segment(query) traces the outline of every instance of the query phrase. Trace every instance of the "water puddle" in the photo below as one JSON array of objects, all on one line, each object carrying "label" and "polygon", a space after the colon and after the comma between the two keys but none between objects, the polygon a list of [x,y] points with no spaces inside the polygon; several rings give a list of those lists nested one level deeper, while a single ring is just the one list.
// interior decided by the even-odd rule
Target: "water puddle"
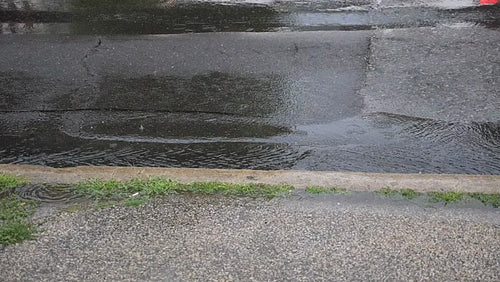
[{"label": "water puddle", "polygon": [[75,188],[69,185],[55,184],[30,184],[17,188],[15,192],[21,199],[26,200],[32,200],[37,201],[43,203],[50,203],[54,204],[61,203],[68,203],[77,201],[83,199],[83,196],[76,191]]},{"label": "water puddle", "polygon": [[[109,122],[111,127],[104,126],[92,128],[95,124],[88,116],[72,127],[65,125],[69,119],[77,120],[78,114],[50,114],[41,119],[39,115],[26,113],[25,122],[30,124],[30,118],[39,119],[37,128],[16,129],[16,134],[2,136],[3,148],[0,152],[0,163],[47,165],[57,167],[89,165],[184,167],[256,169],[295,169],[409,173],[445,173],[500,174],[500,122],[447,122],[382,113],[344,119],[328,123],[291,126],[288,131],[270,131],[263,135],[256,123],[247,128],[235,118],[234,123],[230,123],[232,118],[210,120],[211,126],[191,126],[192,120],[181,115],[161,117],[157,114],[137,113],[136,119],[131,119],[135,114],[128,113],[128,118],[120,118],[122,113],[111,114],[105,124]],[[141,132],[139,125],[148,126],[149,115],[156,131]],[[175,135],[178,139],[154,137],[169,134]],[[224,123],[233,125],[234,130],[226,131]],[[184,136],[177,128],[187,128]],[[165,122],[172,117],[176,123]],[[98,117],[94,112],[91,116]]]},{"label": "water puddle", "polygon": [[[444,0],[431,7],[400,5],[402,1],[350,1],[282,1],[252,0],[240,5],[223,1],[208,2],[140,1],[81,0],[63,1],[0,1],[0,30],[2,34],[21,33],[44,34],[161,34],[236,31],[244,33],[180,36],[173,35],[92,37],[88,36],[7,36],[0,74],[0,89],[4,90],[0,106],[0,163],[47,165],[57,167],[93,165],[274,169],[300,169],[381,172],[500,174],[500,124],[496,122],[453,122],[379,113],[362,116],[363,100],[359,93],[366,75],[372,32],[367,31],[328,33],[249,33],[256,32],[315,30],[368,30],[379,28],[430,26],[475,29],[478,24],[496,28],[500,18],[500,6],[482,7],[471,5],[448,7]],[[28,193],[58,200],[58,189],[39,187]]]},{"label": "water puddle", "polygon": [[312,2],[288,1],[249,1],[236,3],[221,1],[185,1],[181,2],[153,0],[143,1],[93,1],[83,0],[42,2],[38,1],[14,1],[0,0],[0,32],[4,34],[20,33],[39,34],[163,34],[221,32],[268,32],[288,30],[366,30],[378,28],[392,28],[430,26],[443,22],[456,22],[489,23],[498,22],[500,8],[493,6],[489,7],[479,6],[473,1],[431,1],[425,5],[421,3],[413,5],[399,1],[383,1],[377,5],[367,1],[360,1],[340,3],[336,1],[316,1]]}]

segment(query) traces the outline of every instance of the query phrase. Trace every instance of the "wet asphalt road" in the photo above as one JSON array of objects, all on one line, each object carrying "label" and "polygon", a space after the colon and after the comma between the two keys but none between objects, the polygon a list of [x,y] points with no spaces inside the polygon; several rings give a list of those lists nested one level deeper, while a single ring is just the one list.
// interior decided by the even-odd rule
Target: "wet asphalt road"
[{"label": "wet asphalt road", "polygon": [[378,172],[500,174],[500,104],[499,85],[500,61],[499,6],[480,7],[473,1],[424,1],[408,4],[403,1],[310,1],[260,1],[238,5],[224,5],[186,1],[150,1],[138,7],[132,0],[118,5],[112,1],[89,3],[81,1],[22,2],[0,1],[0,20],[4,22],[0,45],[0,163],[40,164],[58,167],[81,165],[116,165],[225,168],[330,170]]},{"label": "wet asphalt road", "polygon": [[409,202],[404,200],[388,200],[376,197],[330,195],[318,197],[299,195],[286,199],[265,200],[235,199],[213,196],[184,196],[178,195],[156,200],[142,207],[125,207],[97,210],[92,208],[71,213],[44,211],[37,216],[41,231],[36,241],[29,241],[0,250],[0,265],[3,281],[102,281],[106,280],[133,281],[332,281],[423,281],[427,280],[438,281],[498,281],[500,264],[500,214],[499,210],[475,207],[443,206]]},{"label": "wet asphalt road", "polygon": [[[500,36],[498,7],[479,7],[474,0],[448,0],[244,1],[242,5],[183,1],[111,1],[0,1],[0,163],[23,163],[56,166],[101,165],[320,170],[500,174]],[[500,258],[499,210],[475,206],[449,206],[367,197],[330,195],[322,198],[300,195],[271,201],[183,195],[157,199],[142,207],[60,212],[56,203],[43,203],[35,217],[40,229],[37,240],[0,249],[1,279],[8,281],[185,280],[295,280],[299,281],[326,280],[362,281],[371,280],[499,280]]]}]

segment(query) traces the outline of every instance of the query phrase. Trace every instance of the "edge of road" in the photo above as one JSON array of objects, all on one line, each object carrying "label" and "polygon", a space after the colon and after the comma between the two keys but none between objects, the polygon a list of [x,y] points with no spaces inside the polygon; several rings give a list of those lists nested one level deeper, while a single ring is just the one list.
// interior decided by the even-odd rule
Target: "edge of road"
[{"label": "edge of road", "polygon": [[389,187],[394,190],[411,189],[417,192],[445,192],[456,191],[470,193],[500,193],[500,175],[423,174],[403,174],[381,173],[314,171],[282,170],[269,171],[263,170],[230,169],[173,168],[141,167],[82,166],[66,168],[57,168],[35,165],[22,165],[0,164],[0,172],[26,177],[34,184],[52,183],[73,184],[83,180],[96,178],[104,180],[113,179],[123,181],[134,178],[161,177],[177,180],[183,182],[210,181],[216,181],[232,183],[244,183],[289,184],[297,188],[303,188],[307,186],[338,187],[353,191],[377,191],[384,187]]}]

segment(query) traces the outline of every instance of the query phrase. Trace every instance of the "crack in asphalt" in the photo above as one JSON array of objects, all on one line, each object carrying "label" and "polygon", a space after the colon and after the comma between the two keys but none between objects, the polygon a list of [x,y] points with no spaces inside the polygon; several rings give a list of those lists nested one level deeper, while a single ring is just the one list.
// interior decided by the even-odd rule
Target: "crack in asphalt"
[{"label": "crack in asphalt", "polygon": [[97,75],[91,71],[89,66],[87,62],[90,56],[98,52],[98,48],[101,46],[102,42],[102,41],[99,37],[98,39],[97,44],[88,50],[87,51],[81,60],[81,63],[87,74],[87,76],[91,77],[95,77]]}]

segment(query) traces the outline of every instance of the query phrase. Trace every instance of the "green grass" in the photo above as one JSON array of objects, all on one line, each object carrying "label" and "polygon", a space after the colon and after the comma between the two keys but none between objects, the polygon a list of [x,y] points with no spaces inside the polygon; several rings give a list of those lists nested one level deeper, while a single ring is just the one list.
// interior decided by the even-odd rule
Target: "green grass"
[{"label": "green grass", "polygon": [[159,178],[152,178],[145,180],[136,178],[126,182],[122,182],[115,180],[111,180],[105,181],[96,179],[80,182],[76,184],[76,188],[85,195],[98,200],[121,199],[132,195],[138,193],[142,196],[150,197],[152,196],[170,194],[176,192],[176,188],[182,185],[178,182],[167,179]]},{"label": "green grass", "polygon": [[462,200],[466,194],[462,192],[431,192],[427,194],[430,196],[430,201],[433,202],[442,202],[446,204],[457,202]]},{"label": "green grass", "polygon": [[24,185],[29,184],[29,181],[21,177],[15,176],[8,174],[4,173],[0,173],[0,191],[4,189],[14,188],[20,186]]},{"label": "green grass", "polygon": [[381,194],[387,197],[393,197],[391,196],[401,195],[404,199],[411,200],[419,196],[419,193],[418,193],[411,189],[407,189],[395,190],[392,189],[388,186],[381,188],[377,193]]},{"label": "green grass", "polygon": [[389,187],[391,186],[385,186],[387,187],[383,187],[376,193],[381,194],[385,196],[392,196],[397,194],[397,190],[394,190]]},{"label": "green grass", "polygon": [[257,183],[243,184],[238,184],[215,182],[193,182],[195,183],[181,184],[176,190],[176,192],[203,193],[201,194],[220,194],[229,196],[250,197],[259,197],[272,198],[289,194],[294,187],[290,185],[273,185]]},{"label": "green grass", "polygon": [[11,195],[9,198],[0,199],[0,221],[4,222],[27,218],[30,214],[29,208],[26,206],[26,202],[22,202],[18,200],[15,196]]},{"label": "green grass", "polygon": [[470,193],[469,196],[480,201],[485,205],[490,205],[496,208],[500,207],[500,194],[488,194],[474,193]]},{"label": "green grass", "polygon": [[147,201],[144,199],[133,199],[125,201],[124,205],[127,206],[138,206],[142,205]]},{"label": "green grass", "polygon": [[329,187],[313,186],[309,186],[305,188],[305,190],[306,192],[312,194],[328,194],[332,193],[337,194],[347,194],[349,193],[346,189],[337,187]]},{"label": "green grass", "polygon": [[20,186],[29,184],[29,181],[23,178],[4,173],[0,173],[0,191],[3,195],[0,199],[0,244],[8,244],[17,243],[27,239],[32,239],[34,238],[33,234],[36,230],[28,218],[32,214],[33,210],[34,202],[30,201],[24,202],[19,201],[17,197],[11,194],[13,188]]},{"label": "green grass", "polygon": [[105,181],[96,179],[82,182],[76,184],[76,188],[82,193],[90,198],[98,200],[126,200],[125,205],[137,205],[140,203],[135,199],[129,199],[133,196],[143,200],[158,195],[165,195],[177,193],[190,193],[213,194],[218,194],[230,196],[255,197],[273,198],[274,197],[288,194],[293,188],[293,186],[287,185],[249,184],[236,184],[217,182],[204,182],[182,183],[173,180],[162,178],[155,177],[147,179],[141,179],[135,178],[129,181],[123,182],[112,180]]},{"label": "green grass", "polygon": [[418,193],[411,189],[403,189],[398,192],[402,195],[403,198],[410,200],[416,198],[418,195]]},{"label": "green grass", "polygon": [[[449,204],[461,201],[469,197],[478,200],[487,206],[489,205],[496,208],[500,207],[500,194],[489,194],[475,193],[453,192],[430,192],[426,194],[430,202],[437,203],[441,202],[442,203]],[[421,193],[416,192],[410,189],[394,190],[388,186],[381,189],[376,193],[378,193],[388,197],[399,195],[406,199],[411,200],[421,195],[426,195]]]},{"label": "green grass", "polygon": [[24,240],[30,239],[30,240],[35,238],[33,235],[35,228],[29,223],[17,221],[15,221],[0,225],[0,244],[12,244],[21,242]]},{"label": "green grass", "polygon": [[32,234],[36,231],[33,225],[28,219],[29,215],[33,212],[34,203],[32,201],[24,202],[19,201],[17,197],[13,195],[9,196],[10,197],[0,199],[0,244],[10,244],[20,242],[26,239],[32,239],[34,238]]}]

